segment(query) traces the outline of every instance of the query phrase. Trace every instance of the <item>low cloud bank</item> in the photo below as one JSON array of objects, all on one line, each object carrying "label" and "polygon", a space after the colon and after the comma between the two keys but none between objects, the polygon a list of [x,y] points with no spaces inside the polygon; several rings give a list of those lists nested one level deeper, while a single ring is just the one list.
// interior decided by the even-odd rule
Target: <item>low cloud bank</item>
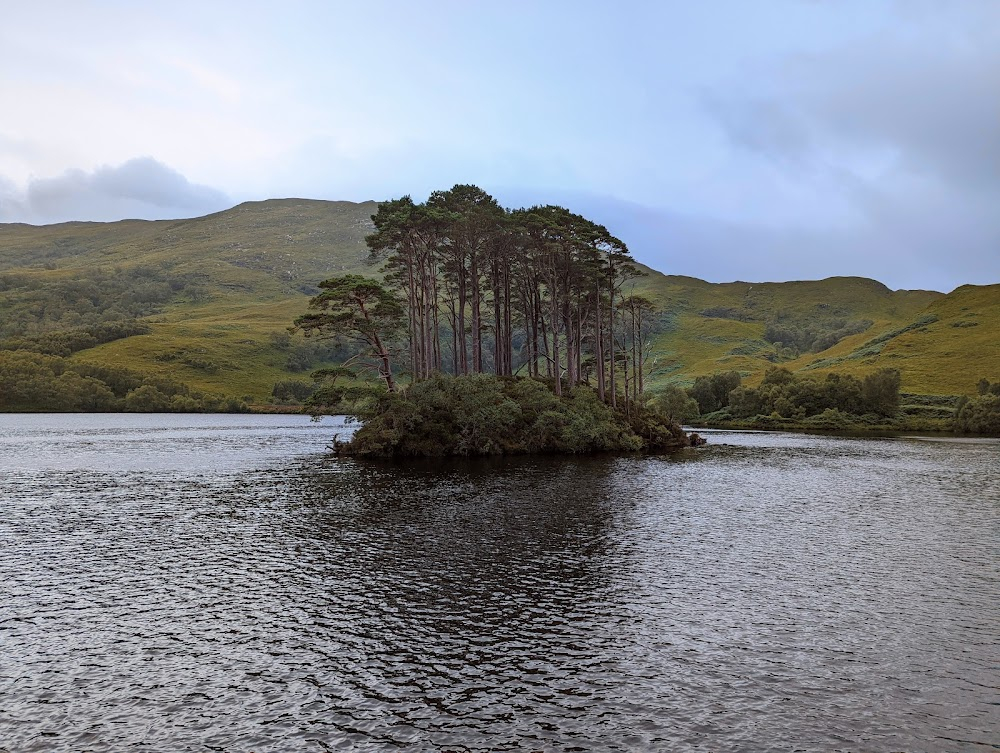
[{"label": "low cloud bank", "polygon": [[150,157],[131,159],[119,166],[102,166],[91,172],[70,170],[56,177],[33,179],[22,189],[0,175],[0,222],[23,222],[33,224],[46,224],[78,220],[111,221],[126,219],[161,219],[198,216],[228,208],[232,203],[224,193],[213,188],[192,183],[180,173]]}]

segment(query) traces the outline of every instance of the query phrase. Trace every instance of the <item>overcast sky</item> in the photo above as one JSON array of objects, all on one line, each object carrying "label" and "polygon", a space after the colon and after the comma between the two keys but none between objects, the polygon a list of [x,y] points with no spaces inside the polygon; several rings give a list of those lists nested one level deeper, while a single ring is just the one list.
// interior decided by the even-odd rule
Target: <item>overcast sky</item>
[{"label": "overcast sky", "polygon": [[0,0],[0,223],[197,216],[246,200],[288,196],[358,200],[415,196],[458,183],[477,183],[509,206],[558,202],[601,222],[629,244],[636,258],[664,272],[716,281],[814,279],[834,275],[873,276],[892,287],[949,290],[962,283],[1000,283],[1000,0],[768,0],[608,2],[537,0],[490,2],[176,2]]}]

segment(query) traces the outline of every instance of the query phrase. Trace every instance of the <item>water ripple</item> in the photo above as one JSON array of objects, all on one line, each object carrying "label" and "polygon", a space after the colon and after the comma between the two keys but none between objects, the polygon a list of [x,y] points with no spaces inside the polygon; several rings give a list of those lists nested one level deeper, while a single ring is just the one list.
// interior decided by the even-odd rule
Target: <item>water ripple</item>
[{"label": "water ripple", "polygon": [[839,439],[789,435],[713,433],[709,447],[664,458],[527,458],[490,461],[380,464],[328,459],[322,452],[342,423],[311,424],[300,417],[4,417],[0,540],[0,751],[328,751],[333,750],[538,751],[982,751],[1000,748],[1000,474],[998,444]]}]

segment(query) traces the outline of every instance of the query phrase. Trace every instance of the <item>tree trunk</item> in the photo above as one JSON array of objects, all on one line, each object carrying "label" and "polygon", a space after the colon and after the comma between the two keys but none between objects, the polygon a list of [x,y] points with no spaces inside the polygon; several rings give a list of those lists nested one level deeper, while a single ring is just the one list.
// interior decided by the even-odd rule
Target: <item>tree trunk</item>
[{"label": "tree trunk", "polygon": [[463,259],[458,275],[458,306],[457,310],[458,326],[459,364],[459,370],[457,373],[464,375],[468,375],[468,359],[465,322],[465,310],[467,302],[467,291],[464,264]]},{"label": "tree trunk", "polygon": [[614,265],[609,261],[609,333],[610,357],[609,362],[611,403],[612,407],[617,407],[617,393],[615,376],[616,372],[615,364],[616,360],[616,352],[614,330],[615,330],[614,285]]},{"label": "tree trunk", "polygon": [[559,338],[558,283],[555,272],[555,262],[553,258],[552,265],[552,273],[551,277],[554,288],[550,291],[551,303],[550,309],[551,315],[552,343],[552,369],[554,373],[555,383],[554,389],[556,396],[562,396]]},{"label": "tree trunk", "polygon": [[470,270],[472,321],[472,363],[471,368],[474,373],[482,373],[483,369],[482,352],[482,323],[481,300],[481,287],[478,269],[478,253],[473,249],[470,261]]},{"label": "tree trunk", "polygon": [[596,291],[595,320],[595,359],[597,372],[598,390],[598,395],[602,402],[606,402],[605,364],[604,345],[604,334],[602,320],[602,313],[600,295],[600,286],[598,283]]}]

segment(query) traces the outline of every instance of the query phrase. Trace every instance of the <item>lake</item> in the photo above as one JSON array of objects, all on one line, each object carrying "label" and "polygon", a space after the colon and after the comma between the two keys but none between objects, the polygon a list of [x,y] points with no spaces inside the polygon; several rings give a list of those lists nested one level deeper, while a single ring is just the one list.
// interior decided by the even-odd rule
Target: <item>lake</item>
[{"label": "lake", "polygon": [[488,751],[988,751],[1000,746],[1000,443],[912,438],[862,439],[751,432],[705,432],[710,445],[664,457],[556,457],[388,464],[331,458],[325,453],[335,433],[351,431],[338,417],[314,423],[301,416],[133,415],[0,415],[0,751],[185,751],[268,752],[345,750]]}]

